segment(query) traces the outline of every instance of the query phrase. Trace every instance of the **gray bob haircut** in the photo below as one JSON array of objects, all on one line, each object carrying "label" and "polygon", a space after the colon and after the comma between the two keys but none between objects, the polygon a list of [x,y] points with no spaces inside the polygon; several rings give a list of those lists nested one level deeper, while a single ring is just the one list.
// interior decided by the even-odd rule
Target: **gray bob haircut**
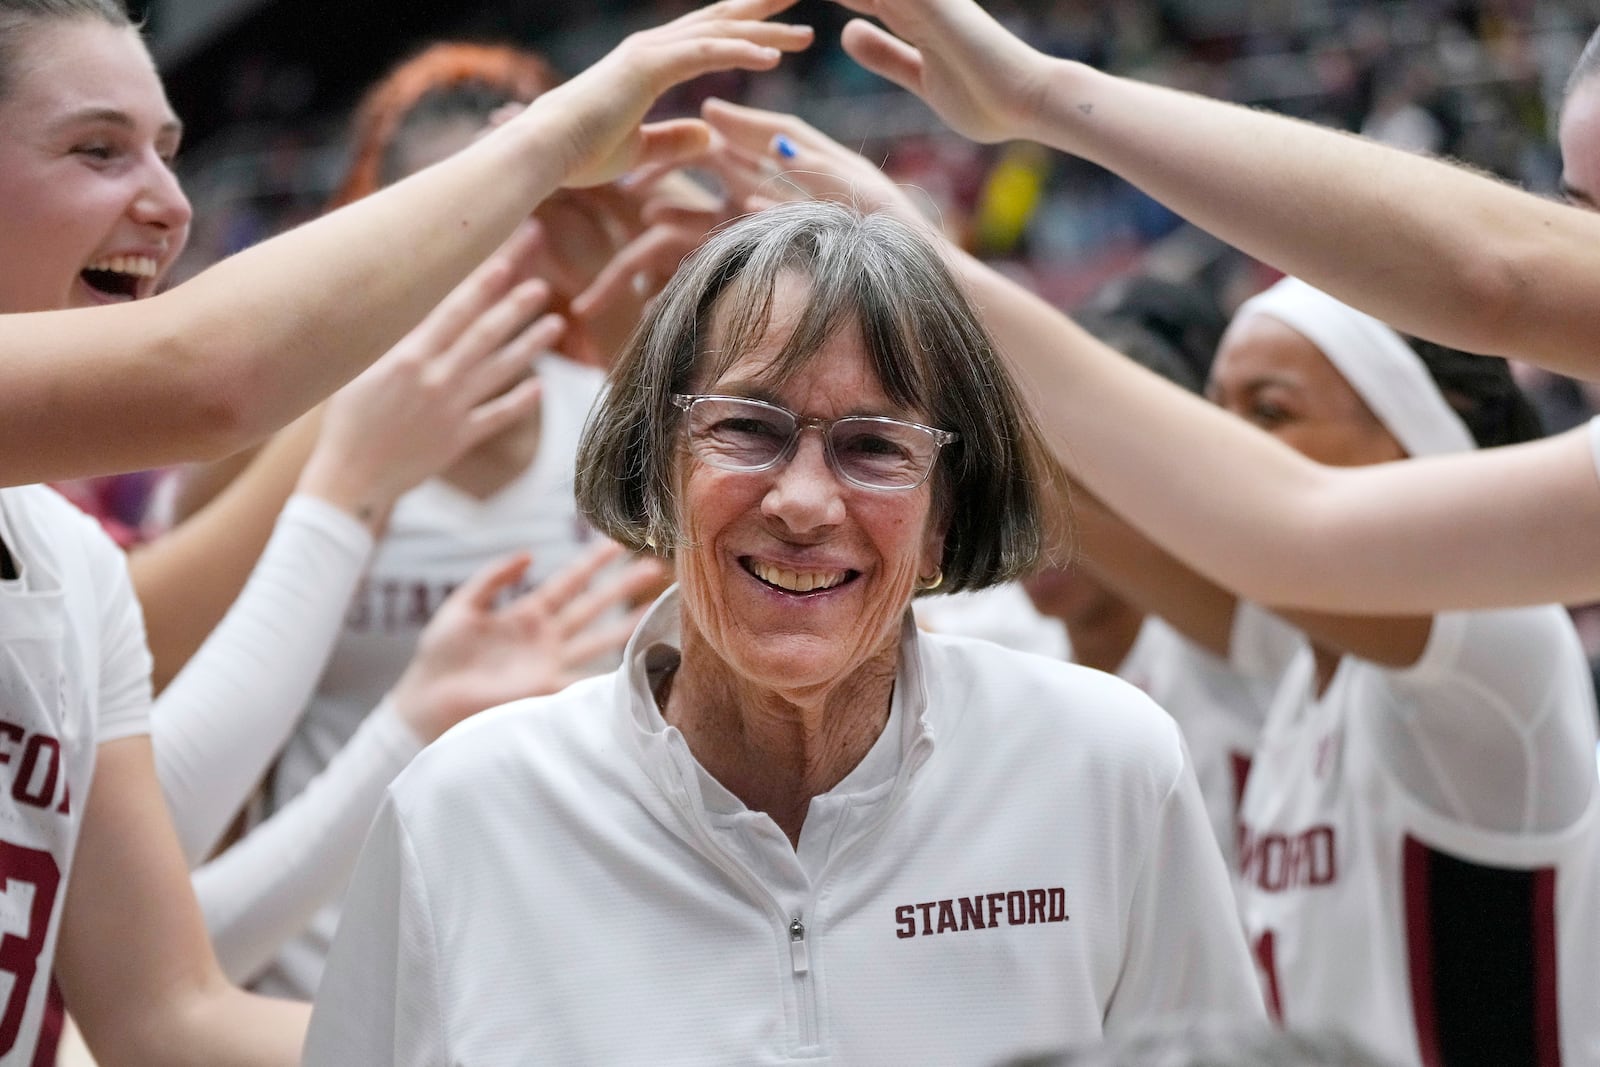
[{"label": "gray bob haircut", "polygon": [[579,507],[597,529],[630,548],[670,552],[681,543],[675,492],[679,462],[686,456],[674,394],[700,392],[763,338],[780,277],[798,277],[809,286],[808,298],[792,333],[764,372],[762,385],[777,386],[805,368],[820,347],[841,329],[858,329],[873,371],[890,400],[933,426],[957,432],[959,440],[943,449],[933,475],[934,516],[946,522],[941,591],[978,589],[1017,577],[1037,566],[1044,542],[1044,496],[1053,486],[1042,435],[966,296],[929,240],[897,219],[822,202],[801,202],[775,207],[737,221],[712,236],[680,269],[656,301],[614,369],[608,394],[591,414],[580,445],[576,488]]}]

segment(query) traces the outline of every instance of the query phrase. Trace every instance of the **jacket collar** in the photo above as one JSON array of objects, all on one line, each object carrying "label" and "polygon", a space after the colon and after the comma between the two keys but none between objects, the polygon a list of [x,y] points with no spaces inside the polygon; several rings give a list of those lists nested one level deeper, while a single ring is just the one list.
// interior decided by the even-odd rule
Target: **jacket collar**
[{"label": "jacket collar", "polygon": [[[667,794],[690,800],[703,810],[711,799],[701,779],[712,781],[694,758],[681,731],[664,720],[654,692],[663,674],[677,666],[681,647],[681,600],[676,584],[663,593],[645,615],[625,649],[622,666],[615,674],[617,703],[628,710],[620,724],[643,769]],[[908,608],[902,624],[898,665],[889,728],[899,730],[900,746],[888,777],[899,783],[906,779],[930,756],[935,738],[927,680],[926,641]],[[856,776],[853,770],[835,789],[853,789]]]}]

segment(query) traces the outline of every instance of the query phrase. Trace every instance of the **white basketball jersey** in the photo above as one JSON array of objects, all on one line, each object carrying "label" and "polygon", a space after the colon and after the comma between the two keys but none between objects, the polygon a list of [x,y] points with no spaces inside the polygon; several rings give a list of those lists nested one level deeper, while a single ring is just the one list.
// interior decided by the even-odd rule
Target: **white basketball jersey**
[{"label": "white basketball jersey", "polygon": [[50,490],[40,487],[0,488],[0,537],[15,565],[15,577],[0,578],[0,1064],[33,1064],[45,1013],[58,928],[77,839],[94,772],[97,743],[148,732],[150,658],[122,554],[96,524]]},{"label": "white basketball jersey", "polygon": [[[1424,667],[1394,672],[1345,656],[1321,698],[1316,696],[1314,659],[1308,649],[1289,669],[1260,740],[1244,799],[1239,849],[1241,907],[1270,1010],[1288,1027],[1344,1029],[1397,1064],[1586,1065],[1600,1063],[1596,861],[1600,800],[1590,768],[1581,815],[1557,832],[1491,832],[1446,815],[1416,798],[1425,773],[1394,773],[1411,756],[1402,738],[1420,717],[1418,700],[1437,700],[1459,715],[1458,742],[1491,731],[1496,702],[1517,696],[1500,683],[1517,671],[1515,663],[1484,671],[1486,656],[1464,657],[1437,674]],[[1550,657],[1527,671],[1520,698],[1540,716],[1562,716],[1592,737],[1594,708],[1582,652],[1559,608],[1439,616],[1434,625],[1460,631],[1436,636],[1464,647],[1494,645],[1497,627],[1510,648],[1520,635],[1542,637]],[[1467,798],[1477,783],[1460,771],[1441,781],[1448,795]],[[1483,749],[1484,766],[1507,755]],[[1468,627],[1478,629],[1473,642],[1459,636]]]},{"label": "white basketball jersey", "polygon": [[1177,721],[1190,752],[1213,829],[1232,871],[1238,828],[1237,815],[1255,746],[1278,680],[1249,677],[1188,639],[1156,616],[1147,616],[1133,647],[1117,670],[1118,676],[1142,689]]},{"label": "white basketball jersey", "polygon": [[[599,371],[548,355],[537,364],[543,390],[539,447],[534,462],[515,480],[487,499],[477,499],[439,478],[426,482],[401,498],[347,614],[343,628],[308,712],[285,748],[269,789],[272,808],[282,807],[327,766],[402,673],[414,651],[420,632],[449,593],[489,562],[524,549],[533,556],[526,578],[512,594],[533,588],[574,559],[598,535],[579,517],[573,494],[576,450],[584,422],[604,382]],[[287,944],[278,962],[256,985],[265,992],[310,999],[337,919],[337,907],[323,908],[307,933]]]}]

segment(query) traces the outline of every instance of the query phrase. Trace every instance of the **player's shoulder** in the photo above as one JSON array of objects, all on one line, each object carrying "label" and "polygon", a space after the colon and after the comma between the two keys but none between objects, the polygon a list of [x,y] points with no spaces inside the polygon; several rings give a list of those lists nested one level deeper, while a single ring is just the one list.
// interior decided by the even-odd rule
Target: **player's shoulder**
[{"label": "player's shoulder", "polygon": [[925,634],[920,641],[930,698],[959,720],[963,734],[975,731],[1047,752],[1071,751],[1075,756],[1130,767],[1163,767],[1175,775],[1184,762],[1180,733],[1172,718],[1143,691],[1114,675],[1057,659],[1009,649],[981,639]]},{"label": "player's shoulder", "polygon": [[5,515],[5,530],[16,543],[10,546],[14,553],[49,572],[54,581],[60,581],[66,588],[98,592],[100,586],[116,581],[120,572],[125,572],[125,554],[97,522],[56,491],[40,484],[0,488],[0,509]]},{"label": "player's shoulder", "polygon": [[1420,659],[1410,667],[1389,673],[1398,682],[1435,683],[1456,678],[1499,677],[1506,674],[1526,676],[1530,683],[1541,684],[1552,672],[1562,669],[1587,671],[1587,657],[1569,612],[1560,606],[1547,604],[1503,609],[1446,612],[1435,615],[1426,647]]},{"label": "player's shoulder", "polygon": [[0,488],[0,507],[4,507],[8,515],[27,525],[27,531],[17,531],[25,536],[30,533],[50,542],[59,536],[102,541],[108,545],[114,545],[95,520],[74,505],[54,489],[44,485],[24,485]]}]

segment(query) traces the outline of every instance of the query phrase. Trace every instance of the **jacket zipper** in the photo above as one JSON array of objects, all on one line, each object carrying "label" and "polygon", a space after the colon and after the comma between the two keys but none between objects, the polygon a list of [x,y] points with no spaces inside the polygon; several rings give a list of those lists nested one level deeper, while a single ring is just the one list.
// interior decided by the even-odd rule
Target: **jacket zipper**
[{"label": "jacket zipper", "polygon": [[809,957],[806,939],[806,928],[800,914],[791,919],[788,927],[792,972],[795,984],[801,1027],[801,1044],[807,1047],[816,1045],[819,1025],[816,1015],[815,992],[809,969]]},{"label": "jacket zipper", "polygon": [[791,968],[799,1019],[799,1046],[808,1048],[818,1044],[819,1022],[816,1016],[815,995],[810,972],[806,925],[800,915],[789,916],[775,895],[723,849],[700,822],[686,797],[675,791],[674,795],[694,834],[707,854],[727,874],[743,885],[754,899],[766,901],[769,911],[783,922],[789,944]]},{"label": "jacket zipper", "polygon": [[[672,794],[702,847],[721,869],[743,885],[752,896],[766,901],[770,910],[785,921],[790,952],[791,978],[794,983],[800,1026],[800,1046],[809,1048],[818,1044],[820,1027],[810,966],[807,939],[808,931],[802,915],[787,915],[775,895],[723,849],[701,823],[686,795],[674,789]],[[908,779],[926,758],[926,750],[919,744],[909,753],[893,787],[893,795],[882,816],[847,845],[839,854],[841,859],[853,850],[874,829],[888,821],[904,802]]]}]

